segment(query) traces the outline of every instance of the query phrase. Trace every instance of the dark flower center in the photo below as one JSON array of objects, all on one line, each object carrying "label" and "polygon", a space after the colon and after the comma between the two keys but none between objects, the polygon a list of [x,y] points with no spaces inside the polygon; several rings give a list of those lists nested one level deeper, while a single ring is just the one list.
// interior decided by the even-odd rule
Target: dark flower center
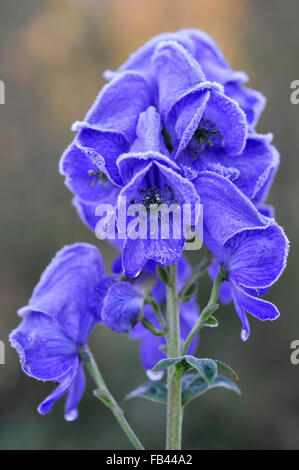
[{"label": "dark flower center", "polygon": [[200,123],[199,127],[196,130],[191,140],[188,145],[187,150],[188,150],[196,155],[200,153],[206,146],[213,147],[213,146],[217,147],[221,147],[223,142],[223,137],[220,131],[216,127],[214,123],[207,119],[203,119]]},{"label": "dark flower center", "polygon": [[92,169],[88,170],[88,175],[92,177],[93,177],[92,180],[91,185],[94,186],[98,183],[101,184],[105,184],[109,181],[107,177],[104,173],[97,169],[95,170],[90,170]]},{"label": "dark flower center", "polygon": [[[138,202],[142,203],[146,208],[150,208],[151,205],[156,205],[160,206],[162,204],[171,204],[177,202],[175,196],[174,192],[170,185],[166,184],[162,185],[158,185],[154,187],[145,189],[140,189],[139,192],[140,198]],[[132,199],[130,204],[135,204],[137,200]]]}]

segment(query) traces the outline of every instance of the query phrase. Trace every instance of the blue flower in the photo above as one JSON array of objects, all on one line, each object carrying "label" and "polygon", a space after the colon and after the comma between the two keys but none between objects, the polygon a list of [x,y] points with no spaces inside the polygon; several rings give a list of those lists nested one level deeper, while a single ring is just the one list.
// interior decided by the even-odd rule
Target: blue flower
[{"label": "blue flower", "polygon": [[119,333],[126,333],[133,329],[135,324],[143,318],[143,309],[145,297],[152,289],[156,283],[156,277],[150,272],[146,271],[142,271],[139,276],[134,279],[126,279],[113,283],[112,285],[108,290],[103,303],[103,308],[101,314],[103,322],[111,329]]},{"label": "blue flower", "polygon": [[95,324],[101,320],[101,313],[103,298],[106,292],[106,288],[104,283],[105,271],[101,255],[96,248],[88,244],[76,244],[65,247],[59,251],[44,272],[32,295],[28,305],[19,310],[19,314],[22,318],[22,322],[10,335],[11,344],[19,354],[23,370],[28,375],[42,381],[54,381],[60,385],[42,402],[38,409],[41,414],[45,414],[50,411],[55,401],[67,393],[67,398],[65,406],[65,419],[70,421],[76,419],[78,415],[77,406],[84,392],[85,386],[85,377],[80,359],[80,347],[86,344],[89,336]]},{"label": "blue flower", "polygon": [[216,177],[206,173],[199,176],[197,181],[204,206],[206,210],[204,226],[204,240],[216,259],[216,263],[209,272],[214,279],[216,270],[219,265],[223,266],[227,274],[227,280],[222,287],[221,296],[225,302],[229,302],[232,296],[237,313],[242,321],[242,328],[241,337],[244,342],[251,334],[246,312],[262,320],[274,320],[280,315],[275,305],[260,298],[277,280],[285,268],[289,244],[282,228],[277,225],[274,220],[264,216],[253,205],[231,182],[220,176]]},{"label": "blue flower", "polygon": [[[184,204],[189,204],[193,208],[200,203],[200,199],[196,192],[194,185],[183,176],[179,168],[170,158],[162,138],[161,131],[162,127],[159,115],[154,107],[150,107],[147,111],[141,114],[139,120],[137,128],[137,137],[131,152],[120,156],[117,161],[120,173],[125,185],[120,193],[120,197],[125,197],[128,204],[141,204],[148,210],[146,232],[143,237],[135,239],[131,236],[126,239],[123,248],[123,267],[125,275],[133,277],[139,273],[148,260],[152,260],[161,265],[170,265],[176,263],[181,257],[185,242],[185,228],[183,218],[178,222],[179,226],[175,226],[175,216],[170,217],[167,237],[163,237],[162,228],[163,220],[159,220],[157,231],[154,237],[151,231],[152,214],[149,209],[155,204],[158,208],[163,204],[170,208],[176,206],[180,212]],[[193,212],[193,223],[196,224],[198,215]],[[179,234],[176,237],[175,228]]]},{"label": "blue flower", "polygon": [[[272,210],[265,202],[279,164],[279,154],[271,144],[272,135],[259,135],[253,130],[265,101],[260,94],[247,89],[243,85],[247,78],[244,73],[233,71],[212,39],[201,31],[183,30],[176,33],[164,34],[154,38],[139,50],[115,73],[109,72],[105,75],[112,80],[103,89],[83,121],[74,123],[73,128],[78,134],[63,156],[60,165],[60,172],[66,176],[66,185],[76,194],[73,202],[82,220],[94,231],[100,218],[95,213],[99,203],[109,203],[117,212],[121,198],[126,198],[126,211],[131,204],[144,205],[149,216],[145,234],[134,235],[135,226],[131,224],[137,213],[129,215],[123,227],[118,216],[114,223],[117,232],[115,240],[111,240],[122,252],[122,270],[127,277],[136,277],[150,259],[161,265],[170,265],[180,260],[185,244],[185,225],[181,224],[181,237],[171,236],[178,224],[172,217],[169,224],[169,237],[161,235],[161,219],[157,237],[152,235],[150,207],[175,204],[182,211],[183,204],[193,207],[192,226],[197,222],[194,208],[200,201],[202,181],[207,172],[226,192],[226,182],[233,184],[235,189],[230,195],[237,195],[235,202],[237,206],[240,194],[257,208],[255,221],[257,227],[264,226],[266,218],[273,215]],[[244,212],[241,222],[236,216],[231,236],[251,223]],[[213,192],[204,201],[204,220],[213,207]],[[231,230],[231,222],[228,221],[226,229]]]}]

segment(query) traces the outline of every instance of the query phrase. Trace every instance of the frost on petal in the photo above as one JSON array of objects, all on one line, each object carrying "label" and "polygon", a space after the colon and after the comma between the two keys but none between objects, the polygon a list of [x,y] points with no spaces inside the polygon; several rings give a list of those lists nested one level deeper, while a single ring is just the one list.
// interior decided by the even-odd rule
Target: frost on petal
[{"label": "frost on petal", "polygon": [[126,282],[119,282],[109,289],[104,301],[102,313],[103,320],[109,328],[119,333],[126,333],[134,326],[141,317],[143,304],[143,296],[140,290],[136,289],[132,283]]},{"label": "frost on petal", "polygon": [[97,287],[105,275],[105,270],[101,255],[97,248],[91,245],[82,243],[67,246],[58,252],[42,275],[40,280],[33,292],[29,305],[33,309],[38,310],[50,316],[57,321],[60,326],[67,336],[73,340],[76,344],[84,344],[93,326],[99,318],[99,305],[100,299],[97,291]]}]

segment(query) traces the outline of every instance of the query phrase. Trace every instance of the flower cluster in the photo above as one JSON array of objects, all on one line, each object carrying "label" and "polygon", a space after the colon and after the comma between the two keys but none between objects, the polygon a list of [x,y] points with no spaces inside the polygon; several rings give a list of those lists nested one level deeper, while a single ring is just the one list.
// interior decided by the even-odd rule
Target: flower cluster
[{"label": "flower cluster", "polygon": [[[73,130],[78,132],[74,141],[64,154],[59,168],[66,177],[66,184],[75,194],[74,203],[81,218],[94,230],[97,224],[96,207],[101,202],[111,202],[116,206],[120,196],[126,196],[128,201],[138,202],[192,204],[199,202],[203,205],[204,241],[218,262],[226,267],[229,278],[242,278],[244,282],[237,283],[243,301],[233,294],[237,312],[242,320],[243,338],[248,338],[249,328],[244,310],[262,319],[274,319],[279,314],[275,308],[264,311],[265,303],[259,298],[264,288],[273,285],[284,268],[288,247],[287,239],[274,220],[272,207],[264,204],[279,164],[279,154],[271,143],[272,134],[261,135],[254,130],[265,103],[265,98],[259,93],[243,86],[248,79],[245,73],[232,70],[217,46],[209,36],[199,30],[182,30],[175,33],[163,34],[152,39],[131,56],[116,72],[106,71],[105,76],[110,81],[100,93],[84,120],[73,125]],[[173,265],[181,258],[186,239],[182,236],[179,240],[171,237],[167,239],[127,239],[121,242],[123,272],[130,277],[136,276],[150,260],[162,265]],[[243,297],[248,295],[247,288],[259,293],[250,308]],[[246,280],[239,273],[246,262],[251,266],[245,268],[250,274]],[[240,256],[232,275],[230,258]],[[236,237],[246,248],[236,248]],[[234,254],[228,251],[234,245]]]},{"label": "flower cluster", "polygon": [[[61,250],[45,271],[27,307],[21,309],[22,323],[11,335],[11,342],[20,355],[24,372],[38,379],[56,381],[60,385],[39,407],[41,413],[48,413],[54,401],[67,392],[66,417],[73,420],[77,415],[77,406],[85,387],[80,352],[95,324],[101,323],[120,333],[130,332],[131,337],[141,339],[141,358],[146,369],[150,369],[164,356],[165,337],[158,334],[163,325],[159,323],[153,304],[161,307],[160,318],[166,322],[163,306],[166,295],[165,285],[155,277],[156,266],[178,265],[180,289],[192,272],[183,255],[186,238],[185,225],[181,237],[163,237],[160,230],[156,238],[151,237],[151,224],[147,226],[145,236],[136,239],[121,236],[121,215],[117,210],[120,200],[148,208],[152,205],[203,205],[203,240],[214,260],[208,271],[214,280],[220,265],[227,275],[219,296],[226,302],[232,299],[242,323],[242,340],[247,340],[250,332],[247,313],[263,320],[275,318],[280,314],[275,306],[261,297],[280,276],[285,266],[289,243],[282,229],[275,221],[273,211],[265,202],[279,164],[279,154],[271,143],[273,135],[259,135],[255,129],[266,100],[259,92],[244,87],[248,78],[245,73],[232,70],[217,46],[209,36],[198,30],[183,30],[155,37],[137,51],[115,72],[107,71],[104,76],[110,81],[103,88],[83,120],[75,122],[71,128],[77,134],[61,158],[60,171],[65,177],[66,184],[74,194],[73,202],[80,217],[92,230],[96,230],[100,215],[97,210],[100,204],[116,207],[117,219],[106,217],[106,224],[115,227],[120,236],[112,241],[121,251],[121,256],[114,264],[114,273],[106,277],[101,257],[97,249],[89,245],[79,244]],[[181,337],[185,339],[200,315],[194,298],[180,306]],[[198,214],[192,210],[192,226],[197,223]],[[196,347],[196,340],[190,346],[191,351]],[[170,229],[176,224],[171,218]],[[129,226],[132,216],[124,223]]]}]

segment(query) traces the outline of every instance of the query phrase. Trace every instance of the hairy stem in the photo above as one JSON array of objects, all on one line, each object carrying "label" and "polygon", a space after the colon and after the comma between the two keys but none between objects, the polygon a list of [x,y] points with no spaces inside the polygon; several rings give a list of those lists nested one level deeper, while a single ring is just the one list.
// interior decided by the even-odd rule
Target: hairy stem
[{"label": "hairy stem", "polygon": [[207,305],[204,310],[203,310],[199,319],[189,334],[184,344],[182,351],[182,355],[186,355],[191,343],[194,338],[198,333],[201,328],[208,319],[214,312],[218,307],[216,304],[219,294],[222,283],[226,278],[226,274],[221,266],[220,268],[214,282],[212,290],[209,301]]},{"label": "hairy stem", "polygon": [[80,356],[82,361],[86,366],[95,383],[98,388],[94,393],[96,397],[100,399],[112,412],[116,419],[127,436],[133,445],[137,450],[144,450],[144,448],[128,423],[124,416],[123,412],[109,390],[100,372],[93,356],[91,352],[87,346],[81,347]]},{"label": "hairy stem", "polygon": [[[166,448],[170,450],[181,450],[182,419],[183,415],[181,400],[181,375],[174,365],[168,368],[168,389],[167,412],[167,431]],[[180,350],[180,334],[179,311],[179,301],[177,289],[177,266],[173,264],[170,268],[170,283],[167,287],[167,317],[168,323],[167,346],[167,354],[170,358],[179,356]]]}]

